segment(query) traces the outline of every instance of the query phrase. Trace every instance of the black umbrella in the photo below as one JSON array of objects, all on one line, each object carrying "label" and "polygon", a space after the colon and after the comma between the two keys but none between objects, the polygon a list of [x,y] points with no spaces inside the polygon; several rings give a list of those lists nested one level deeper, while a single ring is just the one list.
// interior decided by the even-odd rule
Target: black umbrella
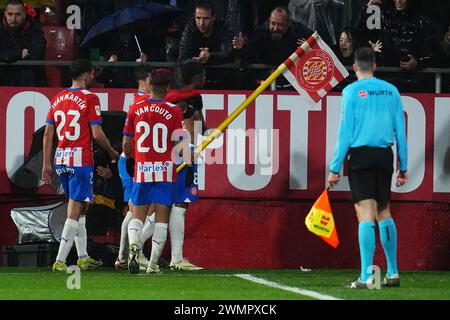
[{"label": "black umbrella", "polygon": [[122,26],[130,24],[133,32],[136,43],[140,52],[142,52],[140,44],[133,26],[133,23],[145,19],[152,19],[163,15],[167,15],[167,18],[175,18],[182,12],[176,8],[170,6],[166,6],[153,2],[149,2],[146,4],[130,7],[103,18],[89,30],[88,34],[84,38],[81,44],[81,47],[97,36],[104,33],[118,28]]}]

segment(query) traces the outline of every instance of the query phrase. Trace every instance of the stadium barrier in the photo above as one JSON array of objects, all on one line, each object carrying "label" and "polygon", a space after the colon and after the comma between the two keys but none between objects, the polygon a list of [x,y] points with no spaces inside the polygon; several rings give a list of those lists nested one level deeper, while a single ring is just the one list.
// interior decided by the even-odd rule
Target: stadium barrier
[{"label": "stadium barrier", "polygon": [[[327,174],[326,167],[332,157],[340,113],[341,97],[335,93],[329,95],[315,106],[306,106],[295,92],[264,92],[230,127],[225,134],[207,149],[203,161],[209,164],[200,166],[198,175],[201,200],[190,206],[187,222],[185,253],[193,262],[210,268],[297,268],[301,266],[313,268],[356,268],[359,264],[356,219],[348,190],[348,181],[344,174],[341,184],[331,192],[331,201],[341,245],[335,250],[307,231],[304,220],[314,200],[324,188]],[[449,212],[450,188],[449,152],[450,148],[450,95],[422,94],[406,94],[402,97],[407,118],[410,181],[400,189],[393,186],[393,213],[398,223],[399,237],[399,265],[401,269],[448,269],[450,246]],[[30,147],[32,133],[43,125],[50,106],[50,98],[60,90],[55,88],[2,88],[0,99],[0,134],[4,142],[0,144],[0,196],[9,201],[22,197],[14,203],[1,203],[0,220],[0,245],[14,244],[17,238],[15,227],[9,219],[9,210],[14,207],[28,206],[27,199],[32,193],[35,200],[52,194],[50,189],[37,180],[37,187],[30,188],[29,181],[15,180],[15,174],[25,161]],[[250,92],[234,91],[204,91],[203,96],[206,121],[210,127],[215,127],[241,103]],[[95,93],[99,96],[102,110],[128,110],[133,90],[96,89]],[[383,267],[382,253],[378,251],[374,262]]]},{"label": "stadium barrier", "polygon": [[[99,67],[106,67],[131,68],[135,68],[144,64],[150,67],[157,68],[174,68],[178,66],[178,63],[170,62],[149,62],[145,63],[131,62],[116,62],[94,61],[92,65]],[[213,65],[207,65],[206,68],[212,70],[219,70],[223,69],[228,70],[270,70],[271,74],[277,67],[264,64],[245,64],[227,63],[229,64]],[[438,94],[442,93],[443,75],[450,75],[450,68],[425,68],[425,69],[408,72],[407,74],[421,74],[425,75],[429,74],[434,76],[434,93]],[[52,60],[22,60],[11,63],[0,62],[0,66],[4,65],[5,66],[42,66],[69,67],[72,61]],[[388,73],[393,73],[406,74],[404,70],[398,67],[378,67],[376,72],[381,74]],[[272,92],[277,90],[277,81],[275,80],[271,85]],[[353,71],[352,67],[347,66],[347,71]]]}]

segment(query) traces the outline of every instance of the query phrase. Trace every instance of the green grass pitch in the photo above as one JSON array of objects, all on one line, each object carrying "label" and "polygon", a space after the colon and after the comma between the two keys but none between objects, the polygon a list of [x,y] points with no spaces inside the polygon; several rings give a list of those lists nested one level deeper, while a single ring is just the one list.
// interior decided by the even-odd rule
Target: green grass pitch
[{"label": "green grass pitch", "polygon": [[[315,270],[311,272],[303,272],[299,270],[205,270],[197,272],[185,272],[163,269],[164,275],[131,275],[126,271],[118,272],[111,269],[104,269],[82,272],[80,279],[81,288],[77,290],[69,290],[66,284],[70,275],[65,273],[54,273],[47,269],[5,268],[0,268],[0,300],[26,300],[30,299],[47,300],[104,300],[115,299],[190,300],[292,300],[315,299],[298,292],[287,291],[285,287],[310,291],[340,299],[389,300],[433,299],[450,300],[450,272],[401,272],[401,288],[382,288],[378,290],[348,290],[344,287],[357,276],[357,270]],[[266,284],[260,284],[237,277],[236,274],[245,274],[274,283],[282,287],[272,287]]]}]

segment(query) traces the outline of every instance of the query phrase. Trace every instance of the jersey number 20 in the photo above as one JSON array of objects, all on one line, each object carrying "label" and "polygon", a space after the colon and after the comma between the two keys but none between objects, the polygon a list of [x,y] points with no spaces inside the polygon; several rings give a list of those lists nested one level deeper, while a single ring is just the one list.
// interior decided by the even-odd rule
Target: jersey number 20
[{"label": "jersey number 20", "polygon": [[[168,130],[167,126],[161,123],[157,123],[153,126],[152,131],[150,126],[147,122],[141,121],[136,124],[136,132],[140,133],[143,132],[137,142],[137,148],[138,152],[142,153],[146,153],[150,151],[150,147],[144,147],[142,146],[144,142],[151,133],[151,137],[152,135],[153,149],[154,151],[160,153],[165,153],[167,150],[167,144]],[[159,141],[161,141],[161,145],[159,145]]]}]

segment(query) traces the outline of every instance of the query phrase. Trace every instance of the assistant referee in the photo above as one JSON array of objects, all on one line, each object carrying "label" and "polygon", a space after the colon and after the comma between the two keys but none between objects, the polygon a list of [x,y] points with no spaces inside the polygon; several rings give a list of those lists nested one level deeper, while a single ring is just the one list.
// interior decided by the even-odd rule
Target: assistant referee
[{"label": "assistant referee", "polygon": [[368,288],[368,284],[372,283],[372,272],[373,258],[376,246],[375,221],[378,222],[380,237],[387,261],[388,268],[386,276],[382,282],[383,286],[400,286],[400,279],[397,264],[397,233],[395,223],[391,216],[389,205],[392,175],[394,171],[392,147],[396,141],[399,163],[399,169],[396,176],[396,185],[401,186],[407,182],[407,148],[405,124],[405,119],[400,95],[397,89],[389,83],[374,77],[375,63],[375,54],[371,48],[361,48],[355,52],[355,61],[353,68],[356,74],[358,81],[346,87],[342,93],[342,114],[334,156],[330,166],[328,181],[330,186],[334,186],[340,181],[340,173],[345,157],[349,154],[348,175],[351,192],[359,223],[359,242],[361,261],[361,273],[359,278],[350,284],[349,288]]}]

